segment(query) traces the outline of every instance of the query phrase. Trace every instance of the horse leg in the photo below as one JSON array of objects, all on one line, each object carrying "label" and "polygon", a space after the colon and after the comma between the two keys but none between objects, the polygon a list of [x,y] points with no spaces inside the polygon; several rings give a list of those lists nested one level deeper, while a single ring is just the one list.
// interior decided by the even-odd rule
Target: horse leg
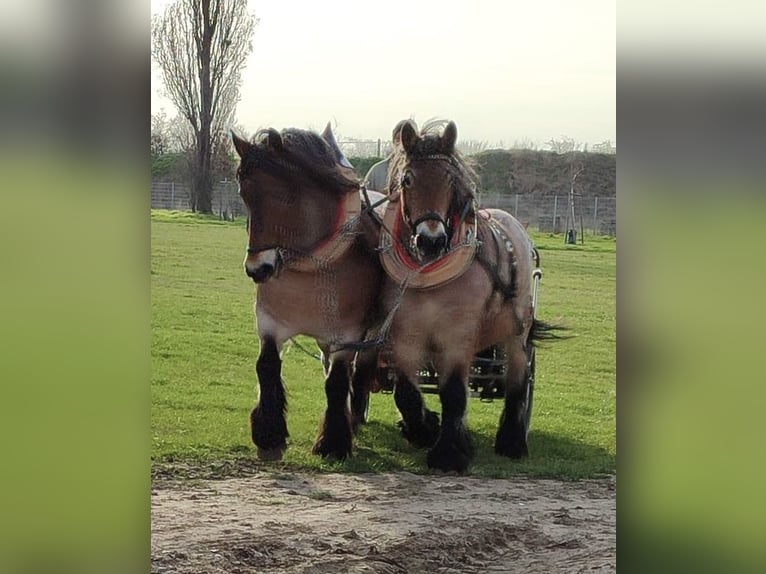
[{"label": "horse leg", "polygon": [[467,470],[474,453],[472,444],[465,423],[468,394],[468,387],[467,383],[468,367],[457,367],[452,369],[449,375],[440,381],[439,393],[442,406],[442,422],[439,436],[437,442],[427,455],[427,463],[429,467],[444,471],[452,471],[463,472]]},{"label": "horse leg", "polygon": [[527,433],[525,420],[526,404],[526,392],[525,385],[527,374],[527,357],[522,346],[514,341],[508,353],[508,362],[506,382],[505,403],[501,416],[495,442],[495,453],[515,459],[528,456]]},{"label": "horse leg", "polygon": [[365,350],[358,353],[355,361],[351,384],[352,388],[351,403],[352,423],[352,427],[355,433],[359,426],[367,422],[367,417],[372,381],[375,377],[377,372],[377,360],[378,358],[376,350]]},{"label": "horse leg", "polygon": [[402,372],[398,372],[394,392],[395,403],[403,418],[399,424],[403,437],[414,445],[421,448],[430,447],[435,443],[439,433],[439,418],[436,413],[426,409],[421,391]]},{"label": "horse leg", "polygon": [[284,384],[281,378],[281,362],[277,345],[273,338],[265,337],[261,342],[261,350],[256,363],[256,369],[259,385],[259,400],[250,417],[252,440],[257,447],[258,458],[262,460],[280,460],[286,448],[286,440],[288,436],[285,414],[287,405]]},{"label": "horse leg", "polygon": [[327,400],[327,407],[312,452],[322,456],[342,460],[351,455],[352,447],[352,436],[351,415],[349,409],[350,371],[350,357],[345,357],[346,353],[336,355],[331,358],[329,372],[326,379],[325,388]]}]

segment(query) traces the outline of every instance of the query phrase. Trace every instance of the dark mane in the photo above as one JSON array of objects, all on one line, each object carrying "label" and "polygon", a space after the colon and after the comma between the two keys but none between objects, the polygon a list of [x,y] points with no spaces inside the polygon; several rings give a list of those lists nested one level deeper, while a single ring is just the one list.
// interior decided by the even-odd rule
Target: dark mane
[{"label": "dark mane", "polygon": [[447,150],[443,149],[441,137],[448,120],[431,119],[427,121],[420,130],[421,137],[408,154],[401,145],[395,147],[391,163],[392,167],[391,171],[390,192],[398,190],[401,176],[406,163],[413,161],[422,161],[432,159],[443,159],[448,163],[454,185],[458,196],[468,200],[476,198],[480,183],[480,178],[473,168],[471,161],[463,157],[457,149]]},{"label": "dark mane", "polygon": [[335,153],[328,143],[317,133],[295,128],[288,128],[281,131],[282,149],[276,149],[269,144],[268,129],[259,130],[251,140],[253,144],[247,156],[242,159],[237,174],[238,178],[244,179],[252,175],[254,170],[260,169],[276,177],[295,180],[309,180],[321,187],[341,194],[348,192],[350,188],[358,188],[359,180],[346,177],[338,169]]}]

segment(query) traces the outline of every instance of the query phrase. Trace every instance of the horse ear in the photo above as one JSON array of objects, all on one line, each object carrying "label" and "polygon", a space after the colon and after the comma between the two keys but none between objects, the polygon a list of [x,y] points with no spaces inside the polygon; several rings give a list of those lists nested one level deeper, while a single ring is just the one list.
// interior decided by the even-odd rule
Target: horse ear
[{"label": "horse ear", "polygon": [[455,146],[457,139],[457,129],[456,125],[454,121],[450,121],[446,126],[443,133],[441,137],[441,141],[442,149],[445,153],[450,153],[454,152]]},{"label": "horse ear", "polygon": [[321,135],[324,140],[332,148],[336,161],[342,166],[353,169],[353,166],[345,156],[339,146],[332,130],[331,124],[329,121]]},{"label": "horse ear", "polygon": [[239,137],[231,130],[231,135],[234,146],[240,158],[243,159],[248,153],[251,148],[251,144],[245,140]]},{"label": "horse ear", "polygon": [[330,121],[329,120],[323,131],[321,135],[326,142],[332,146],[335,140]]},{"label": "horse ear", "polygon": [[401,129],[401,142],[405,152],[409,153],[413,149],[419,138],[415,124],[410,119],[404,123]]},{"label": "horse ear", "polygon": [[283,142],[281,134],[277,130],[273,128],[268,128],[266,141],[268,145],[272,148],[277,151],[281,151],[283,148]]}]

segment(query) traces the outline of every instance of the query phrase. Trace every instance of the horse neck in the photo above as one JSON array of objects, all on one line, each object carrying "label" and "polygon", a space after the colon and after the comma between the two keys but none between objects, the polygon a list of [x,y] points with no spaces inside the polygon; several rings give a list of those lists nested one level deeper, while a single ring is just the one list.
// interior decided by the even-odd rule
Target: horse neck
[{"label": "horse neck", "polygon": [[301,202],[298,211],[294,216],[300,219],[301,224],[303,225],[310,243],[314,243],[320,241],[334,230],[337,215],[342,198],[329,193],[323,192],[307,194],[305,200]]},{"label": "horse neck", "polygon": [[[337,232],[340,226],[344,225],[348,218],[348,212],[351,211],[358,214],[361,206],[361,199],[357,190],[353,189],[337,190],[331,190],[323,189],[322,194],[325,199],[330,198],[325,205],[331,205],[332,207],[326,210],[322,210],[324,216],[321,227],[325,230],[325,234]],[[352,180],[355,176],[352,169],[344,168],[340,168],[341,174]]]},{"label": "horse neck", "polygon": [[328,201],[319,206],[315,203],[317,213],[308,215],[316,222],[316,232],[311,249],[312,255],[337,261],[360,236],[357,232],[359,228],[361,201],[358,193],[351,191],[338,196],[333,194],[332,201]]}]

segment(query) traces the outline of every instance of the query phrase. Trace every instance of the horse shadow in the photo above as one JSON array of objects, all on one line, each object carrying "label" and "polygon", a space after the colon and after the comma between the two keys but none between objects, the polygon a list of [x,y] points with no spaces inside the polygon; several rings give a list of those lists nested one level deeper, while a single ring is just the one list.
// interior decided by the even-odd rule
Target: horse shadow
[{"label": "horse shadow", "polygon": [[[616,468],[616,455],[602,446],[579,441],[542,430],[536,430],[532,427],[528,437],[530,454],[527,458],[516,460],[494,454],[494,434],[469,430],[475,451],[475,457],[468,473],[475,476],[504,477],[521,474],[534,477],[573,480],[602,477],[614,473]],[[397,424],[372,420],[362,426],[357,437],[354,456],[344,462],[343,466],[346,471],[357,472],[406,471],[417,473],[429,473],[426,461],[427,449],[421,449],[413,446],[403,438]]]}]

